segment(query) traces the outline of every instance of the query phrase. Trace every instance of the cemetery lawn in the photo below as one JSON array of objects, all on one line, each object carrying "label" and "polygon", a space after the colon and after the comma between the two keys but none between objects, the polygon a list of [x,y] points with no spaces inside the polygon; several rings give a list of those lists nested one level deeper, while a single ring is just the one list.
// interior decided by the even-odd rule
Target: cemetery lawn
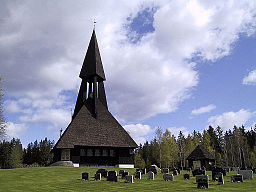
[{"label": "cemetery lawn", "polygon": [[[202,189],[196,189],[195,177],[193,177],[189,180],[184,180],[183,175],[188,171],[182,171],[181,175],[175,176],[175,181],[163,181],[163,174],[158,174],[155,178],[155,180],[148,180],[147,175],[143,175],[141,180],[134,179],[134,184],[126,183],[121,178],[118,183],[112,182],[107,182],[105,178],[100,181],[95,181],[91,178],[91,181],[85,181],[81,180],[81,172],[90,172],[91,176],[92,177],[99,168],[97,167],[81,167],[77,168],[71,167],[36,167],[34,168],[1,169],[0,170],[0,191],[6,192],[11,191],[47,191],[51,192],[56,191],[103,191],[124,191],[126,192],[131,191],[133,192],[152,191],[156,192],[161,191],[202,191]],[[228,173],[224,178],[226,184],[222,185],[219,185],[215,182],[211,182],[211,172],[207,172],[210,178],[210,185],[208,189],[203,191],[228,191],[226,192],[235,191],[256,191],[256,182],[255,178],[252,180],[246,180],[242,183],[231,183],[230,175],[237,173],[235,172]],[[125,170],[134,175],[135,169],[125,169]],[[109,168],[108,166],[107,170],[115,170],[119,171],[121,169],[115,168]]]}]

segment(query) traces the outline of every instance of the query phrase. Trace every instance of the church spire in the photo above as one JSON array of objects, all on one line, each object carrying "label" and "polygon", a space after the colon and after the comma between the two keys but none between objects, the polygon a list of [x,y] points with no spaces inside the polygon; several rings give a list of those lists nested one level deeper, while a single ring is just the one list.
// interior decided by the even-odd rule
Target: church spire
[{"label": "church spire", "polygon": [[79,91],[73,116],[73,120],[74,119],[78,112],[79,112],[83,105],[85,105],[92,115],[96,118],[97,116],[96,100],[99,100],[107,109],[107,103],[105,91],[104,86],[104,81],[106,80],[103,67],[102,64],[99,50],[95,32],[94,28],[93,31],[89,45],[87,51],[83,64],[81,71],[79,76],[82,80]]},{"label": "church spire", "polygon": [[103,68],[99,50],[96,36],[95,31],[95,29],[94,28],[91,38],[87,51],[83,64],[79,77],[83,79],[84,78],[91,78],[91,77],[96,75],[104,81],[105,79],[104,69]]}]

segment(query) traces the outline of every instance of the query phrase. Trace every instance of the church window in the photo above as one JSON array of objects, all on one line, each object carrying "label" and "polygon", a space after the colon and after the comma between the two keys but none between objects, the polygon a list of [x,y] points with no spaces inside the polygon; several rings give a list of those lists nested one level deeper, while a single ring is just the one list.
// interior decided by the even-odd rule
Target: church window
[{"label": "church window", "polygon": [[108,156],[108,150],[107,149],[103,149],[103,153],[102,156]]},{"label": "church window", "polygon": [[80,156],[86,156],[86,150],[84,149],[80,149]]},{"label": "church window", "polygon": [[92,149],[88,149],[87,152],[87,156],[93,156],[93,150]]},{"label": "church window", "polygon": [[115,157],[115,151],[114,150],[110,150],[110,155],[111,157]]},{"label": "church window", "polygon": [[100,149],[95,149],[95,156],[101,156],[101,154],[100,151],[101,153]]}]

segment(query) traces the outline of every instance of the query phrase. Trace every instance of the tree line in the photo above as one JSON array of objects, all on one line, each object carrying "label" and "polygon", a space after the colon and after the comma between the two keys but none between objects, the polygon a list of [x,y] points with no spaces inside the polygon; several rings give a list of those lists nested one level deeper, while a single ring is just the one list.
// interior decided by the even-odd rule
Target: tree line
[{"label": "tree line", "polygon": [[220,126],[214,128],[211,126],[206,130],[202,133],[194,131],[186,136],[180,131],[179,135],[176,138],[168,129],[163,133],[160,127],[157,128],[154,138],[150,142],[146,141],[143,145],[141,143],[135,154],[135,167],[145,168],[150,165],[154,164],[160,167],[188,167],[188,163],[186,159],[193,150],[200,144],[204,146],[214,157],[216,161],[216,165],[218,166],[239,167],[241,163],[240,158],[240,148],[243,149],[246,161],[248,167],[256,167],[256,125],[250,129],[246,131],[244,126],[239,127],[235,126],[230,130],[224,132]]},{"label": "tree line", "polygon": [[53,157],[51,150],[54,144],[54,142],[46,138],[38,143],[37,139],[33,144],[32,142],[27,145],[27,148],[22,149],[22,145],[19,139],[14,138],[10,141],[6,141],[4,140],[0,142],[0,168],[15,168],[29,166],[31,165],[36,166],[45,166],[49,165],[52,161]]}]

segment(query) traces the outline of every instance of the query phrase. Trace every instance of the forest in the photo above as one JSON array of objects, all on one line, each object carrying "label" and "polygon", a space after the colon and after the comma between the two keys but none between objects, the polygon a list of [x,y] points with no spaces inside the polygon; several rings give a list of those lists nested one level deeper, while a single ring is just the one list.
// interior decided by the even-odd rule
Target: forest
[{"label": "forest", "polygon": [[157,165],[159,167],[187,167],[187,163],[186,159],[191,152],[195,149],[198,144],[203,145],[215,158],[217,166],[234,167],[239,167],[241,162],[240,157],[240,148],[242,148],[244,152],[246,162],[248,167],[256,167],[256,124],[255,127],[251,127],[250,130],[246,130],[244,126],[239,127],[235,126],[231,129],[224,132],[220,126],[218,126],[215,128],[211,126],[206,130],[205,129],[202,133],[194,131],[186,136],[180,131],[179,135],[176,138],[168,129],[163,133],[160,127],[157,128],[153,140],[147,141],[139,146],[135,153],[135,166],[138,167],[143,168],[153,164]]}]

